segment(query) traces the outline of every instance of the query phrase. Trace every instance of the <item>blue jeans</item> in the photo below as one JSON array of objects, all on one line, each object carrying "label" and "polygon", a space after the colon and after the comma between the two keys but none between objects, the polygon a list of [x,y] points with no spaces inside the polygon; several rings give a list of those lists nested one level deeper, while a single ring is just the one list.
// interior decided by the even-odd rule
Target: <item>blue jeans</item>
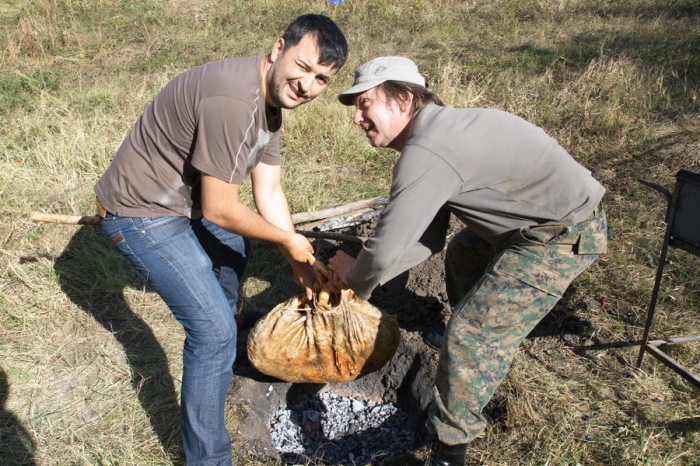
[{"label": "blue jeans", "polygon": [[237,328],[234,316],[238,297],[238,286],[248,258],[249,242],[246,238],[223,229],[205,220],[192,220],[182,217],[135,218],[115,216],[108,213],[101,220],[102,229],[116,248],[123,254],[146,279],[151,288],[161,296],[185,330],[181,399],[182,433],[187,464],[220,465],[231,464],[231,441],[224,424],[224,407],[236,353]]}]

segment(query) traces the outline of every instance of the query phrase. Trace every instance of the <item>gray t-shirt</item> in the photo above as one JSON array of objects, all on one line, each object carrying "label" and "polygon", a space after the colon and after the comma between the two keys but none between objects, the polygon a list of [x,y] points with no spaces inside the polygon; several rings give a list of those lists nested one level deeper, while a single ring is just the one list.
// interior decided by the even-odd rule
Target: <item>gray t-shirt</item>
[{"label": "gray t-shirt", "polygon": [[346,277],[348,284],[361,299],[368,299],[373,289],[441,250],[444,245],[450,211],[459,218],[478,235],[496,248],[500,247],[521,227],[548,224],[573,225],[585,219],[597,206],[604,195],[605,189],[551,137],[538,127],[512,114],[492,109],[459,109],[429,105],[416,115],[411,136],[394,167],[389,201],[384,210],[375,235],[365,243],[356,263]]},{"label": "gray t-shirt", "polygon": [[106,210],[116,215],[135,217],[184,216],[191,218],[201,218],[201,207],[199,203],[201,172],[230,183],[242,184],[257,164],[261,162],[272,165],[280,165],[280,133],[282,125],[281,109],[267,106],[261,90],[261,57],[248,57],[211,62],[186,71],[177,76],[162,89],[139,118],[118,150],[114,159],[94,188],[96,195]]}]

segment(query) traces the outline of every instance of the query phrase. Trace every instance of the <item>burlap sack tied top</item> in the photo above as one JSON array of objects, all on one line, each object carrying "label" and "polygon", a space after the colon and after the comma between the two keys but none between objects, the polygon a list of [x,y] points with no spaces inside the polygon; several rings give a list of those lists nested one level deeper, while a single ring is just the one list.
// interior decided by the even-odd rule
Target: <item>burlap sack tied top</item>
[{"label": "burlap sack tied top", "polygon": [[309,383],[347,382],[377,370],[384,366],[394,354],[400,341],[400,331],[395,317],[379,309],[367,302],[355,299],[351,290],[330,294],[324,286],[328,275],[325,266],[311,257],[310,261],[317,273],[317,282],[312,303],[302,294],[278,305],[259,320],[249,334],[247,349],[249,358],[253,366],[261,372],[288,382]]}]

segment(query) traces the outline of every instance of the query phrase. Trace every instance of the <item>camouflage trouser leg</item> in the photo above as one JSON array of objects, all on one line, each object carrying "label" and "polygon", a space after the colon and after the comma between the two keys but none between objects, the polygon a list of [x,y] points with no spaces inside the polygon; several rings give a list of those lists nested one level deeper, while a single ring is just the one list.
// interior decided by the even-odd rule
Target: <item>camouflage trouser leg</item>
[{"label": "camouflage trouser leg", "polygon": [[[580,254],[578,250],[583,233],[600,238],[606,228],[604,214],[574,227],[545,227],[525,228],[494,256],[480,279],[455,306],[443,340],[434,394],[434,402],[428,411],[429,425],[443,442],[450,444],[466,443],[479,435],[487,427],[482,410],[504,378],[520,343],[534,327],[552,308],[563,294],[573,279],[586,269],[597,257],[597,253]],[[605,243],[602,247],[589,249],[604,252]],[[452,241],[469,240],[466,235]]]},{"label": "camouflage trouser leg", "polygon": [[480,280],[489,264],[493,259],[496,251],[492,245],[480,238],[470,229],[466,228],[456,234],[449,243],[446,251],[445,264],[445,271],[446,289],[450,306],[454,308],[461,298]]}]

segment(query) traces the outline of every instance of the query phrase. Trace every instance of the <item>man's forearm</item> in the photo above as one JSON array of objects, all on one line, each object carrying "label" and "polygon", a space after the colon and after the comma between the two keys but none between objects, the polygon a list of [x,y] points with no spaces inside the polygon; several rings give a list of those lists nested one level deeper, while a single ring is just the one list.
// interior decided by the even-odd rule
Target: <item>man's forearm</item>
[{"label": "man's forearm", "polygon": [[217,210],[212,212],[205,210],[204,217],[209,221],[225,229],[249,238],[262,240],[278,244],[282,244],[294,230],[290,231],[285,228],[281,228],[267,220],[240,202],[234,202],[228,206],[226,210]]},{"label": "man's forearm", "polygon": [[282,192],[281,192],[276,195],[271,197],[267,197],[263,200],[255,199],[256,208],[260,214],[265,220],[279,228],[286,231],[293,232],[294,230],[294,226],[286,197]]}]

